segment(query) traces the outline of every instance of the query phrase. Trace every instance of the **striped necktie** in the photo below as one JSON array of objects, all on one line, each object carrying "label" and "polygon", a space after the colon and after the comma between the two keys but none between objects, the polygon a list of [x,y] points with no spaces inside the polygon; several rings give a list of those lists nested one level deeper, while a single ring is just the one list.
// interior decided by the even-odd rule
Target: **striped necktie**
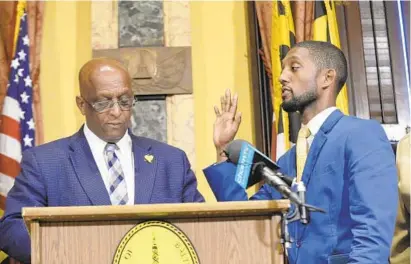
[{"label": "striped necktie", "polygon": [[108,143],[105,148],[105,156],[109,171],[109,194],[112,205],[123,205],[127,204],[128,200],[129,200],[127,192],[126,184],[123,171],[121,165],[120,161],[116,155],[115,150],[118,150],[118,146],[113,143]]}]

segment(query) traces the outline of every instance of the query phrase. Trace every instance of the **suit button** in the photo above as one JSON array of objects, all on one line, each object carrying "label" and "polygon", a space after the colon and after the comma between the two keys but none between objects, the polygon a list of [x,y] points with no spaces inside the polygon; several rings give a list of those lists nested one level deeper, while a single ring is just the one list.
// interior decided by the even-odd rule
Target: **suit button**
[{"label": "suit button", "polygon": [[301,246],[301,241],[297,241],[296,244],[297,248],[300,248]]}]

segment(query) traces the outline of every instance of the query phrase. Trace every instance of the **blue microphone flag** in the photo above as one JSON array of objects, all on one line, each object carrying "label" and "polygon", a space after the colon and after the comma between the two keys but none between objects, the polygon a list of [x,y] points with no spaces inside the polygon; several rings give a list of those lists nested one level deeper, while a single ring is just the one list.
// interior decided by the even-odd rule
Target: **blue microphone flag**
[{"label": "blue microphone flag", "polygon": [[235,176],[235,180],[238,184],[244,188],[248,188],[248,182],[251,171],[252,166],[253,164],[253,160],[255,152],[255,148],[253,147],[249,144],[245,142],[242,143],[242,144],[236,172]]}]

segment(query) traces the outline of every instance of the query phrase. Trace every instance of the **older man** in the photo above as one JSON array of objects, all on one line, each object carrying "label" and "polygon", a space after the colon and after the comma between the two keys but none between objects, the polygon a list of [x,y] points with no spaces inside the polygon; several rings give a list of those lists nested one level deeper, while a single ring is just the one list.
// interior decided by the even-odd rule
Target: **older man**
[{"label": "older man", "polygon": [[22,154],[21,171],[7,197],[5,215],[0,221],[0,248],[12,257],[23,262],[30,262],[30,240],[21,215],[22,207],[59,206],[116,205],[124,205],[158,203],[200,202],[204,200],[197,188],[197,182],[185,153],[177,148],[149,139],[135,136],[128,131],[132,107],[134,102],[130,76],[121,64],[112,59],[93,59],[84,65],[79,73],[80,95],[76,99],[77,106],[86,119],[85,123],[77,133],[72,136],[33,148]]}]

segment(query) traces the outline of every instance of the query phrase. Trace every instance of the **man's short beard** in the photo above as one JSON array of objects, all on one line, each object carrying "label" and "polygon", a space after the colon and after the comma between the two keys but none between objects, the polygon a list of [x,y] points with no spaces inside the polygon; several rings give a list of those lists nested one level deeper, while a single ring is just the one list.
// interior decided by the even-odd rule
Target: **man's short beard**
[{"label": "man's short beard", "polygon": [[283,110],[290,113],[291,112],[295,112],[299,111],[300,113],[308,106],[312,103],[317,100],[318,96],[315,90],[311,90],[297,97],[293,95],[291,99],[287,101],[283,101],[282,106]]}]

